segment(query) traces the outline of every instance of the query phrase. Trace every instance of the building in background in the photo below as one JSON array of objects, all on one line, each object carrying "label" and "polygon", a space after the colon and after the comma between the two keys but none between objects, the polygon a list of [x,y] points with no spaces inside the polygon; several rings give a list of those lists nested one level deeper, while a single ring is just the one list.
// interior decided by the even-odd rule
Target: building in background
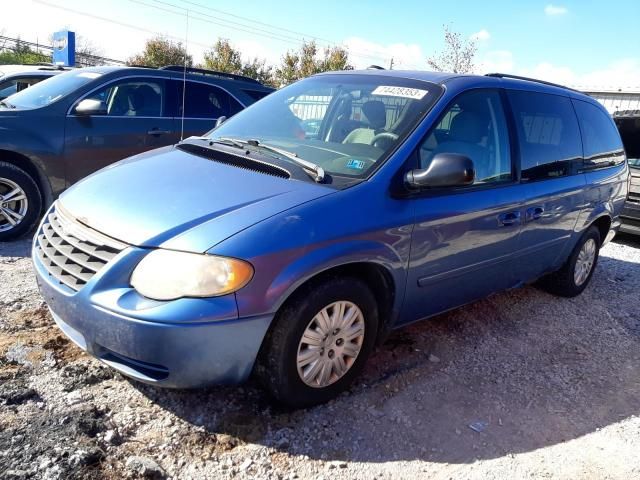
[{"label": "building in background", "polygon": [[619,112],[640,111],[640,85],[636,87],[624,88],[581,88],[582,91],[602,103],[611,115]]}]

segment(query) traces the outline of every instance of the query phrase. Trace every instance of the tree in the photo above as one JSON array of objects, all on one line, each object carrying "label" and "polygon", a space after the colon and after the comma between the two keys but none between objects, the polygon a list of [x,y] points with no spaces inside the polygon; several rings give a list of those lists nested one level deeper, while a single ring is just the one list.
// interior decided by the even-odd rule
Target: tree
[{"label": "tree", "polygon": [[328,47],[324,49],[322,58],[318,59],[318,47],[314,41],[304,42],[299,51],[288,51],[282,58],[280,66],[276,68],[275,75],[276,82],[280,87],[314,74],[326,71],[341,70],[350,70],[354,68],[349,64],[348,52],[345,48],[337,46],[333,47]]},{"label": "tree", "polygon": [[105,65],[104,61],[99,58],[103,56],[103,50],[95,45],[94,43],[84,37],[77,35],[76,38],[76,44],[75,55],[76,65],[83,66],[96,66]]},{"label": "tree", "polygon": [[275,86],[273,67],[266,64],[266,60],[255,58],[243,64],[242,71],[242,75],[252,78],[263,84],[271,86]]},{"label": "tree", "polygon": [[137,65],[153,67],[160,67],[170,65],[182,65],[186,62],[187,66],[192,66],[193,62],[192,56],[187,53],[186,50],[181,42],[174,42],[167,38],[162,36],[158,36],[146,41],[144,51],[129,58],[126,62],[130,65]]},{"label": "tree", "polygon": [[434,70],[439,71],[443,71],[462,74],[467,73],[472,73],[475,69],[474,59],[477,51],[476,42],[470,39],[466,39],[458,32],[451,31],[449,27],[444,25],[444,31],[445,49],[436,56],[429,57],[427,60],[428,65]]},{"label": "tree", "polygon": [[266,65],[266,60],[255,58],[243,62],[240,51],[234,48],[227,39],[218,39],[211,49],[204,54],[204,68],[232,74],[243,75],[256,80],[264,84],[273,85],[273,67]]},{"label": "tree", "polygon": [[18,37],[13,46],[9,46],[5,43],[0,52],[0,64],[30,64],[50,62],[52,58],[48,55],[44,54],[32,49],[31,47],[23,42]]},{"label": "tree", "polygon": [[243,67],[242,59],[240,52],[231,45],[228,39],[218,39],[211,49],[204,54],[204,68],[234,74],[241,74]]}]

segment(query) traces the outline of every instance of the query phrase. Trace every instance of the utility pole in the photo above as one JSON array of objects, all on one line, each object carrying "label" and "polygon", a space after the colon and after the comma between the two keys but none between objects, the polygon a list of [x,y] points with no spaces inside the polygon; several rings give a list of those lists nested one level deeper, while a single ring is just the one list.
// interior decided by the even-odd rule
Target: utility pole
[{"label": "utility pole", "polygon": [[392,70],[393,68],[394,62],[393,57],[391,57],[389,65],[389,70]]}]

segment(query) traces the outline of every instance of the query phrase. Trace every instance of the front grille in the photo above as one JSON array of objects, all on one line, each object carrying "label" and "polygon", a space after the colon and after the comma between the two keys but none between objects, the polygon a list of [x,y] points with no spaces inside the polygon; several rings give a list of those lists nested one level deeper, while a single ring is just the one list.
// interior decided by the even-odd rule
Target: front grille
[{"label": "front grille", "polygon": [[60,205],[56,204],[48,213],[37,234],[37,239],[34,247],[36,255],[52,279],[74,291],[80,290],[94,275],[128,245],[105,236],[74,220],[64,211]]}]

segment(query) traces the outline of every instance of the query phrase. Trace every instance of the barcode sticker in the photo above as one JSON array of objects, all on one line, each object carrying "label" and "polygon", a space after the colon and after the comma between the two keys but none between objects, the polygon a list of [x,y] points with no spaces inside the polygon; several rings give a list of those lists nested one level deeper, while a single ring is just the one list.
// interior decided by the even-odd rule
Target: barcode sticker
[{"label": "barcode sticker", "polygon": [[374,91],[373,89],[372,95],[390,96],[408,98],[418,100],[422,99],[428,92],[427,90],[403,87],[393,86],[378,86]]}]

